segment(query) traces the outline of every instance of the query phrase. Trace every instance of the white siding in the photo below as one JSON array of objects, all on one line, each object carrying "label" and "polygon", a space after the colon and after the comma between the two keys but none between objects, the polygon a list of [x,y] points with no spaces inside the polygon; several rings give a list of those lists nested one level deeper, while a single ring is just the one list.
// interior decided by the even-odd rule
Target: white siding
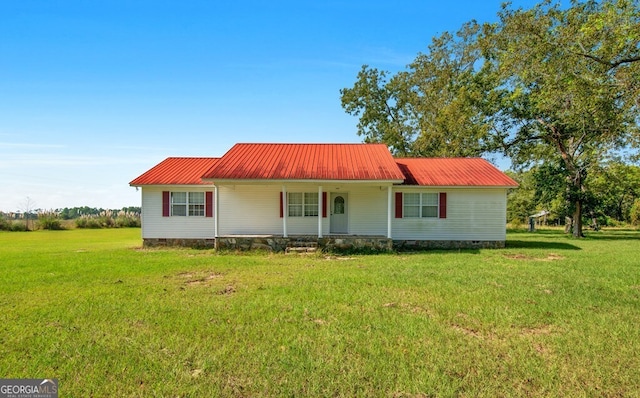
[{"label": "white siding", "polygon": [[[506,189],[472,188],[442,190],[421,188],[394,187],[393,201],[397,192],[447,192],[447,218],[397,218],[392,214],[392,238],[407,240],[469,240],[504,241],[506,237]],[[283,234],[283,220],[280,216],[280,195],[282,185],[250,185],[218,186],[219,196],[218,210],[219,224],[219,235],[250,235],[254,234],[279,235]],[[215,218],[197,217],[162,217],[162,190],[187,191],[213,191],[213,187],[142,187],[142,200],[143,238],[214,238]],[[348,193],[348,235],[387,235],[387,188],[355,185],[342,185],[339,192]],[[287,217],[287,231],[289,235],[318,235],[318,217]],[[286,192],[318,192],[318,185],[308,184],[289,184]],[[330,214],[322,220],[323,235],[329,235]],[[330,201],[331,186],[322,186]],[[323,209],[320,203],[320,216]]]},{"label": "white siding", "polygon": [[[213,186],[209,187],[142,187],[142,237],[146,239],[160,238],[175,239],[205,239],[214,238],[215,233],[214,230],[215,225],[214,217],[163,217],[162,200],[162,191],[199,192],[213,191]],[[218,205],[214,201],[214,206]]]},{"label": "white siding", "polygon": [[402,192],[447,192],[447,218],[393,218],[392,239],[425,240],[501,241],[506,240],[506,190],[501,188],[453,189],[442,190],[426,189],[411,189],[405,188],[396,190]]},{"label": "white siding", "polygon": [[[248,234],[283,234],[283,221],[280,217],[280,193],[283,187],[274,185],[239,185],[235,186],[219,186],[220,206],[220,212],[219,235]],[[387,227],[387,192],[386,188],[355,186],[342,187],[340,192],[347,192],[347,206],[349,234],[370,235],[386,235]],[[317,235],[318,227],[317,217],[287,217],[287,231],[289,235]],[[308,192],[317,193],[318,185],[289,184],[286,192]],[[322,219],[322,227],[323,235],[328,235],[330,218],[328,213],[327,217]],[[330,200],[330,186],[323,186],[323,191],[327,192],[327,200]],[[321,205],[319,212],[323,213]]]},{"label": "white siding", "polygon": [[386,236],[387,232],[387,187],[354,187],[349,192],[348,200],[349,234],[358,235],[379,235]]},{"label": "white siding", "polygon": [[[234,186],[219,186],[220,207],[219,212],[219,235],[266,234],[283,235],[283,220],[280,216],[280,193],[282,189],[282,185],[236,185]],[[318,217],[287,217],[287,234],[292,235],[318,235]],[[287,185],[287,192],[309,192],[317,194],[318,190],[318,185]],[[329,229],[329,218],[322,218],[322,226],[323,234],[327,234]],[[322,204],[320,203],[319,208],[320,215],[322,215]]]}]

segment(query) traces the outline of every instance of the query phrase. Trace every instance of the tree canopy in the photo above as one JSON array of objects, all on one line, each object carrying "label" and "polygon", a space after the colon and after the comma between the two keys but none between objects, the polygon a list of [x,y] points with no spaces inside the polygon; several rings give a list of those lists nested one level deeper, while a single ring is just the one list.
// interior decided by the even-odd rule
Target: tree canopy
[{"label": "tree canopy", "polygon": [[419,54],[406,70],[393,75],[367,66],[362,68],[353,87],[341,90],[342,105],[347,113],[359,116],[358,132],[368,142],[384,142],[399,156],[476,156],[498,151],[510,157],[514,167],[521,170],[546,163],[557,165],[564,179],[562,195],[573,218],[575,236],[581,236],[583,208],[591,194],[585,182],[588,174],[621,150],[640,147],[640,8],[637,0],[607,0],[602,2],[574,0],[569,8],[562,8],[558,2],[545,1],[528,10],[511,8],[509,4],[503,5],[496,23],[479,24],[473,21],[467,23],[454,35],[447,33],[433,39],[426,53]]}]

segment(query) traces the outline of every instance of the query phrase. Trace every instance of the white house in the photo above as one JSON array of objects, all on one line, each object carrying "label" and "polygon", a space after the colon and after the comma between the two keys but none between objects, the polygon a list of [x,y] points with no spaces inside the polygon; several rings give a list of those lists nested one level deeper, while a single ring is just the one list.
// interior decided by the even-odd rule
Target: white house
[{"label": "white house", "polygon": [[506,236],[506,192],[518,184],[487,161],[477,158],[394,158],[383,144],[237,144],[220,158],[168,158],[132,181],[129,185],[142,188],[142,235],[145,245],[178,244],[226,247],[268,247],[279,250],[296,241],[317,241],[321,246],[336,247],[371,246],[384,249],[408,247],[503,247]]}]

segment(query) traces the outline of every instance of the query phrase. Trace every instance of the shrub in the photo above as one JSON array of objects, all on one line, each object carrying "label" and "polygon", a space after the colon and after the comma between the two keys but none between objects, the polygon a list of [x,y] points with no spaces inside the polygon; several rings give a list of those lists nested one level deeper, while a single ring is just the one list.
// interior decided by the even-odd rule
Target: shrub
[{"label": "shrub", "polygon": [[524,224],[520,218],[514,217],[509,223],[511,228],[514,229],[522,229]]},{"label": "shrub", "polygon": [[11,231],[12,223],[8,220],[2,217],[0,217],[0,230],[9,231]]},{"label": "shrub", "polygon": [[98,217],[89,215],[84,215],[76,219],[76,227],[78,228],[97,229],[102,228],[102,225],[98,219]]},{"label": "shrub", "polygon": [[47,211],[40,211],[38,214],[38,223],[40,228],[48,230],[60,230],[64,229],[61,222],[60,215],[58,212],[51,210]]},{"label": "shrub", "polygon": [[141,225],[139,213],[123,211],[118,211],[117,213],[111,210],[107,210],[95,215],[84,215],[76,219],[76,228],[111,228],[134,227],[140,227]]},{"label": "shrub", "polygon": [[75,223],[77,228],[86,228],[88,219],[86,216],[82,216],[75,219]]},{"label": "shrub", "polygon": [[115,220],[115,227],[119,228],[128,227],[140,227],[141,225],[140,215],[137,213],[128,212],[124,211],[120,211],[117,216]]},{"label": "shrub", "polygon": [[11,229],[9,230],[16,232],[23,232],[28,231],[26,223],[22,221],[16,221],[11,223]]}]

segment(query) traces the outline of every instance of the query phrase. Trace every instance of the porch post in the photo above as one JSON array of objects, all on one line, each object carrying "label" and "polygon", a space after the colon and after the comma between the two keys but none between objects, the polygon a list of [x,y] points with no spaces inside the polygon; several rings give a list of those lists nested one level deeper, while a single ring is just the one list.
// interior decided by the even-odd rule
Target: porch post
[{"label": "porch post", "polygon": [[388,204],[387,213],[387,238],[390,239],[392,238],[392,212],[393,208],[392,203],[392,186],[390,185],[387,190],[387,200]]},{"label": "porch post", "polygon": [[282,193],[283,215],[283,237],[286,238],[288,237],[287,228],[288,205],[286,186],[284,184],[282,187]]},{"label": "porch post", "polygon": [[218,238],[219,234],[219,191],[217,185],[214,185],[214,207],[215,211],[214,230],[214,234],[215,238]]},{"label": "porch post", "polygon": [[318,238],[322,238],[322,220],[323,211],[322,190],[322,186],[319,186],[318,189]]}]

